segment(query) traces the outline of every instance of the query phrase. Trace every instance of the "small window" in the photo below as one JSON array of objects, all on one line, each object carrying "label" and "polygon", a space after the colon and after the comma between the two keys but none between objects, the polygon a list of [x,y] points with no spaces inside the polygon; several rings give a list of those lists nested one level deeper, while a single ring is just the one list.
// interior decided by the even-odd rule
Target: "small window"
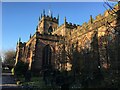
[{"label": "small window", "polygon": [[52,26],[50,26],[48,30],[48,33],[52,34],[50,33],[53,32]]}]

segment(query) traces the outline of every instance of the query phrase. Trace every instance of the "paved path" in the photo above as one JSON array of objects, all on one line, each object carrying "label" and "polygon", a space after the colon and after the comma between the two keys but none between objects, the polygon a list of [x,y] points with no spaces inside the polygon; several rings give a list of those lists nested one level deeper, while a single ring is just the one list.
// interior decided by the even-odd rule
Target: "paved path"
[{"label": "paved path", "polygon": [[2,84],[0,84],[0,88],[2,88],[2,90],[6,90],[13,89],[15,90],[19,88],[20,86],[17,85],[14,77],[11,73],[2,73]]},{"label": "paved path", "polygon": [[2,73],[2,84],[16,84],[15,80],[13,75],[10,74],[12,73]]},{"label": "paved path", "polygon": [[[1,90],[2,87],[2,90],[26,90],[31,89],[29,90],[34,90],[34,88],[30,86],[23,86],[17,85],[14,77],[11,73],[2,73],[2,83],[0,83],[0,90]],[[0,72],[0,74],[1,74],[1,73]],[[1,79],[1,78],[0,77],[0,79]]]}]

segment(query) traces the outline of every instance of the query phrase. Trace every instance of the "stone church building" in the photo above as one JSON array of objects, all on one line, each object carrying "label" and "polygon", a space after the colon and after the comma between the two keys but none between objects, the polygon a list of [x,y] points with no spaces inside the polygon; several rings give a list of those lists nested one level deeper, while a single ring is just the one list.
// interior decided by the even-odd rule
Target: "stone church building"
[{"label": "stone church building", "polygon": [[[83,25],[78,25],[70,23],[69,24],[65,16],[64,21],[64,23],[63,24],[59,26],[59,14],[57,18],[52,16],[53,15],[46,15],[44,10],[43,13],[39,19],[39,22],[37,26],[36,31],[32,37],[30,34],[30,39],[26,42],[21,42],[21,40],[17,43],[16,52],[16,63],[20,60],[21,60],[26,63],[29,63],[29,69],[38,70],[46,69],[49,68],[53,68],[61,70],[61,69],[65,69],[70,70],[72,66],[71,60],[75,60],[73,58],[73,51],[76,50],[79,52],[80,52],[83,50],[91,50],[91,43],[95,34],[95,32],[97,32],[98,40],[99,44],[101,41],[101,37],[102,37],[108,33],[111,35],[111,38],[114,39],[115,34],[112,34],[116,31],[114,30],[120,30],[120,11],[119,4],[114,7],[114,10],[106,10],[103,15],[99,14],[94,20],[91,15],[89,21],[82,24]],[[105,59],[103,52],[105,52],[104,48],[99,47],[100,59],[103,60]],[[76,53],[76,57],[77,59],[77,55]]]}]

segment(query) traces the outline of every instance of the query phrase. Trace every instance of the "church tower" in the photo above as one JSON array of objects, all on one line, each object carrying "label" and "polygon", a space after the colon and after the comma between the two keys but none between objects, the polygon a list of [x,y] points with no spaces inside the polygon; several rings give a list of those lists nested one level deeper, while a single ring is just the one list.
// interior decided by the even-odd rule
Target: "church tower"
[{"label": "church tower", "polygon": [[57,30],[59,20],[59,16],[58,18],[54,17],[53,16],[51,12],[49,12],[49,15],[47,15],[45,14],[45,10],[43,10],[43,14],[41,14],[41,20],[39,17],[39,23],[36,30],[38,31],[36,32],[39,32],[41,34],[52,34],[52,33],[56,28]]}]

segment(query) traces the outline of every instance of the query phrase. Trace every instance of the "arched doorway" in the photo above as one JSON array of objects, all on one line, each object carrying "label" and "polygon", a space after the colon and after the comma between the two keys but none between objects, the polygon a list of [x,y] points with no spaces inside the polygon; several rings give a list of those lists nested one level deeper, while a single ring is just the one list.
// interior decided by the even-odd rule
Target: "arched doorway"
[{"label": "arched doorway", "polygon": [[50,45],[49,44],[47,45],[43,48],[43,55],[42,64],[43,68],[49,68],[47,67],[51,66],[51,61],[52,51]]}]

